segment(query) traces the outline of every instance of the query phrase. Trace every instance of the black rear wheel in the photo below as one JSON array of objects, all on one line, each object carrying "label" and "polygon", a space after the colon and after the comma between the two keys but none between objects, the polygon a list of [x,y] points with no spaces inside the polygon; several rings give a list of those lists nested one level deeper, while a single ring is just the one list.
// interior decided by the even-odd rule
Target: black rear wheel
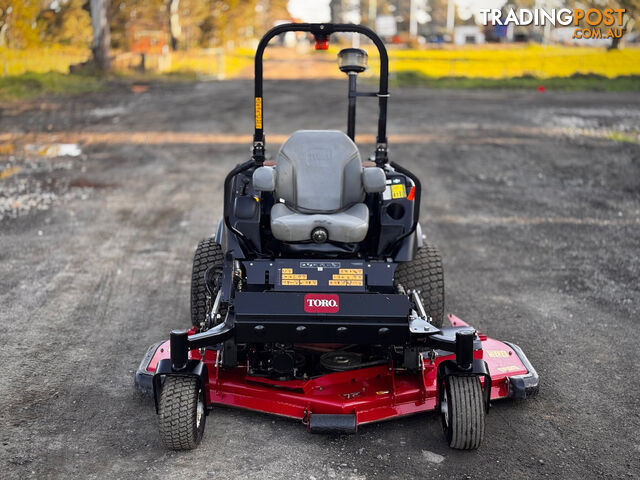
[{"label": "black rear wheel", "polygon": [[200,442],[202,438],[206,421],[204,406],[204,393],[200,387],[198,379],[193,377],[167,376],[161,391],[158,408],[159,426],[159,432],[164,445],[171,450],[189,450],[195,448]]},{"label": "black rear wheel", "polygon": [[200,328],[205,322],[213,301],[208,292],[206,274],[208,269],[217,269],[222,270],[224,259],[224,254],[220,245],[212,238],[208,238],[203,240],[199,243],[194,256],[192,273],[191,288],[191,315],[192,325]]},{"label": "black rear wheel", "polygon": [[465,450],[477,449],[483,441],[485,429],[485,410],[483,394],[480,379],[476,376],[448,376],[442,382],[440,392],[440,408],[443,427],[446,439],[451,448]]},{"label": "black rear wheel", "polygon": [[406,290],[414,289],[418,291],[426,312],[431,318],[434,326],[441,327],[443,323],[444,313],[444,276],[441,256],[438,248],[433,245],[426,244],[416,252],[415,258],[411,261],[400,264],[396,269],[394,280],[396,284],[400,284]]}]

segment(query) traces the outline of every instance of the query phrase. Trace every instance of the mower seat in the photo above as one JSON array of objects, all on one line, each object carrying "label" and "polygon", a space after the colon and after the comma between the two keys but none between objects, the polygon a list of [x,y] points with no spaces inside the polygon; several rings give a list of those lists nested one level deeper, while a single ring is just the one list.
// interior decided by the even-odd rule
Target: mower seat
[{"label": "mower seat", "polygon": [[327,231],[329,241],[349,243],[362,242],[366,236],[369,224],[369,209],[363,202],[366,192],[384,192],[386,179],[383,169],[375,167],[363,169],[358,149],[352,140],[341,131],[317,130],[302,130],[294,133],[282,146],[278,154],[275,167],[259,167],[253,174],[254,189],[265,191],[275,191],[275,202],[271,212],[271,230],[276,239],[287,242],[299,242],[310,241],[312,233],[319,226]]}]

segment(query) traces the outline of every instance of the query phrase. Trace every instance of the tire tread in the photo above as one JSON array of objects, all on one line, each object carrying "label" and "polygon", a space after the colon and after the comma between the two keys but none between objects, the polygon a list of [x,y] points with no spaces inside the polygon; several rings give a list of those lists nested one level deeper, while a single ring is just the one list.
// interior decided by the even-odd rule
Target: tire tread
[{"label": "tire tread", "polygon": [[463,450],[477,449],[481,445],[485,431],[485,411],[481,385],[478,377],[472,376],[450,376],[448,380],[450,387],[449,408],[451,412],[451,422],[449,427],[451,431],[450,447]]},{"label": "tire tread", "polygon": [[190,450],[196,447],[200,442],[204,428],[204,416],[202,417],[200,429],[197,425],[197,405],[199,392],[197,379],[190,377],[167,376],[160,397],[158,415],[160,436],[165,447],[172,450]]},{"label": "tire tread", "polygon": [[191,283],[191,315],[192,325],[199,327],[201,322],[204,320],[207,314],[207,305],[206,300],[207,292],[205,274],[209,268],[222,267],[224,260],[224,253],[221,246],[212,238],[208,238],[199,242],[194,256]]},{"label": "tire tread", "polygon": [[414,289],[418,290],[426,312],[432,319],[435,327],[441,327],[444,319],[444,275],[441,255],[437,247],[426,243],[416,254],[415,258],[411,261],[400,264],[395,271],[394,280],[396,284],[400,284],[406,289]]}]

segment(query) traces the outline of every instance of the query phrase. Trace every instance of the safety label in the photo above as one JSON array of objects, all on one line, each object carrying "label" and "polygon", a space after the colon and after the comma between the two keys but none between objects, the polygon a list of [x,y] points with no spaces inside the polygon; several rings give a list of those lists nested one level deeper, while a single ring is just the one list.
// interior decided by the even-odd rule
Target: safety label
[{"label": "safety label", "polygon": [[406,190],[404,184],[394,184],[396,185],[391,185],[391,196],[393,199],[404,198],[406,197]]},{"label": "safety label", "polygon": [[318,281],[313,279],[308,279],[306,274],[294,274],[292,268],[281,268],[281,285],[286,286],[318,286]]},{"label": "safety label", "polygon": [[263,128],[262,121],[262,97],[255,97],[255,125],[256,129],[261,129]]},{"label": "safety label", "polygon": [[504,350],[487,350],[486,352],[489,357],[494,358],[504,358],[508,357],[508,352]]},{"label": "safety label", "polygon": [[329,281],[329,286],[363,286],[363,269],[341,268],[337,273],[332,275],[332,277]]},{"label": "safety label", "polygon": [[282,286],[310,286],[341,287],[364,287],[364,272],[363,268],[341,268],[326,270],[323,266],[316,269],[305,269],[300,272],[296,267],[297,273],[292,267],[282,267],[279,273],[279,284]]}]

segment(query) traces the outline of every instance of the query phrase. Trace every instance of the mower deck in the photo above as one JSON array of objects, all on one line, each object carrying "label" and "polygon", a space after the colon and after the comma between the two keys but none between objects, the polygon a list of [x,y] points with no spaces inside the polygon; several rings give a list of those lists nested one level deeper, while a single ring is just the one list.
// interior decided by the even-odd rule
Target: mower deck
[{"label": "mower deck", "polygon": [[[455,360],[455,354],[439,350],[434,355],[420,354],[421,374],[394,369],[392,365],[382,365],[326,374],[306,380],[276,380],[248,375],[246,366],[224,371],[219,364],[219,350],[206,349],[203,362],[207,367],[208,381],[205,387],[207,405],[228,405],[302,420],[312,429],[323,430],[327,421],[331,431],[342,425],[342,431],[355,431],[358,425],[437,409],[438,401],[438,367],[444,360]],[[490,399],[525,398],[537,394],[538,375],[518,345],[491,339],[479,333],[482,349],[474,351],[474,358],[484,360],[487,364],[491,381]],[[170,358],[169,341],[152,345],[146,354],[136,375],[136,383],[140,389],[150,394],[153,390],[152,382],[159,360]],[[454,327],[469,325],[452,315],[447,317]],[[202,360],[199,350],[192,350],[189,355],[192,360]]]}]

